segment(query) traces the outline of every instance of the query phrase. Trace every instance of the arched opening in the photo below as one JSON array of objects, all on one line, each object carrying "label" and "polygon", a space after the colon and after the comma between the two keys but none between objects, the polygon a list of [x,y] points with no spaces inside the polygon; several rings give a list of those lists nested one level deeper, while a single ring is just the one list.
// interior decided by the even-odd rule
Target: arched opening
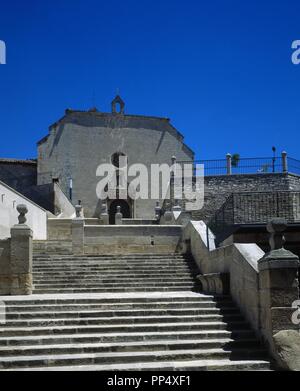
[{"label": "arched opening", "polygon": [[109,224],[115,224],[115,215],[117,211],[117,207],[120,206],[121,208],[121,212],[123,216],[123,218],[131,218],[131,208],[129,204],[126,200],[118,199],[112,201],[109,207]]},{"label": "arched opening", "polygon": [[124,102],[118,94],[112,102],[112,113],[115,114],[124,114],[124,110],[125,104]]}]

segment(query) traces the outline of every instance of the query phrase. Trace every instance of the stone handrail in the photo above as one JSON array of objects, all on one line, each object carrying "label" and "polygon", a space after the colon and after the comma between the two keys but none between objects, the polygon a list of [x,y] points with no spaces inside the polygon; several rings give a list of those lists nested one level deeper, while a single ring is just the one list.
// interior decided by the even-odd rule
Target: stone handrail
[{"label": "stone handrail", "polygon": [[299,257],[280,247],[283,242],[278,244],[278,237],[274,230],[280,229],[279,224],[274,229],[274,224],[267,227],[272,236],[270,242],[274,244],[271,250],[267,255],[255,244],[233,244],[223,247],[215,248],[212,234],[207,228],[204,222],[192,221],[184,228],[183,240],[189,250],[192,254],[199,267],[201,274],[199,276],[204,292],[215,294],[229,293],[255,331],[264,341],[280,369],[289,369],[300,370],[300,339],[299,326],[293,323],[292,318],[296,310],[295,303],[299,298],[299,292],[297,276],[299,264]]}]

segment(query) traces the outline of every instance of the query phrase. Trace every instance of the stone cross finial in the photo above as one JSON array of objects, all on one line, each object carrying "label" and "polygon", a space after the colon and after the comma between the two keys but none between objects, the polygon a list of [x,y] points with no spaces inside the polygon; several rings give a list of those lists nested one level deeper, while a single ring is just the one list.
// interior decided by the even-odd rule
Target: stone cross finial
[{"label": "stone cross finial", "polygon": [[267,225],[267,230],[270,234],[269,242],[271,249],[271,250],[275,250],[283,248],[285,242],[285,238],[283,232],[286,230],[287,226],[287,222],[285,219],[281,218],[274,218],[274,219],[270,221]]},{"label": "stone cross finial", "polygon": [[26,205],[22,204],[17,205],[17,208],[16,208],[19,213],[18,220],[20,225],[21,224],[25,224],[27,220],[25,215],[28,213],[28,209]]}]

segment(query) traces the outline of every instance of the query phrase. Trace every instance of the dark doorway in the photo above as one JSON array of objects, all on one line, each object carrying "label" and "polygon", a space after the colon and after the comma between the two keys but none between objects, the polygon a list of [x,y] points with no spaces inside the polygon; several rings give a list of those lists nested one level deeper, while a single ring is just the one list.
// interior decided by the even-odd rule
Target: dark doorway
[{"label": "dark doorway", "polygon": [[121,208],[121,213],[123,214],[123,218],[130,218],[131,216],[130,206],[129,205],[127,201],[118,199],[113,201],[112,201],[109,208],[109,224],[115,224],[115,215],[117,211],[117,206],[120,206]]}]

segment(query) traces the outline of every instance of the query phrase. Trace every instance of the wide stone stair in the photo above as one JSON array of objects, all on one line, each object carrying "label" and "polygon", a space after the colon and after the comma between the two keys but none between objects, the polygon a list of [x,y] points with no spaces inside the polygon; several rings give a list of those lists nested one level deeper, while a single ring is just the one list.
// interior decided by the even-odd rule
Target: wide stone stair
[{"label": "wide stone stair", "polygon": [[80,256],[76,257],[66,256],[55,256],[39,255],[35,257],[33,265],[34,287],[34,293],[80,293],[87,292],[92,293],[117,292],[186,291],[200,289],[194,277],[199,273],[193,260],[189,257],[177,254],[165,255],[143,254],[137,255],[117,256],[113,255],[107,256]]},{"label": "wide stone stair", "polygon": [[197,292],[198,287],[194,277],[198,272],[192,259],[177,254],[159,255],[147,255],[80,257],[37,255],[34,260],[34,276],[35,294],[31,296],[5,297],[7,323],[0,325],[0,369],[5,370],[201,370],[270,370],[270,364],[265,348],[259,342],[249,325],[241,315],[229,296],[211,296]]}]

